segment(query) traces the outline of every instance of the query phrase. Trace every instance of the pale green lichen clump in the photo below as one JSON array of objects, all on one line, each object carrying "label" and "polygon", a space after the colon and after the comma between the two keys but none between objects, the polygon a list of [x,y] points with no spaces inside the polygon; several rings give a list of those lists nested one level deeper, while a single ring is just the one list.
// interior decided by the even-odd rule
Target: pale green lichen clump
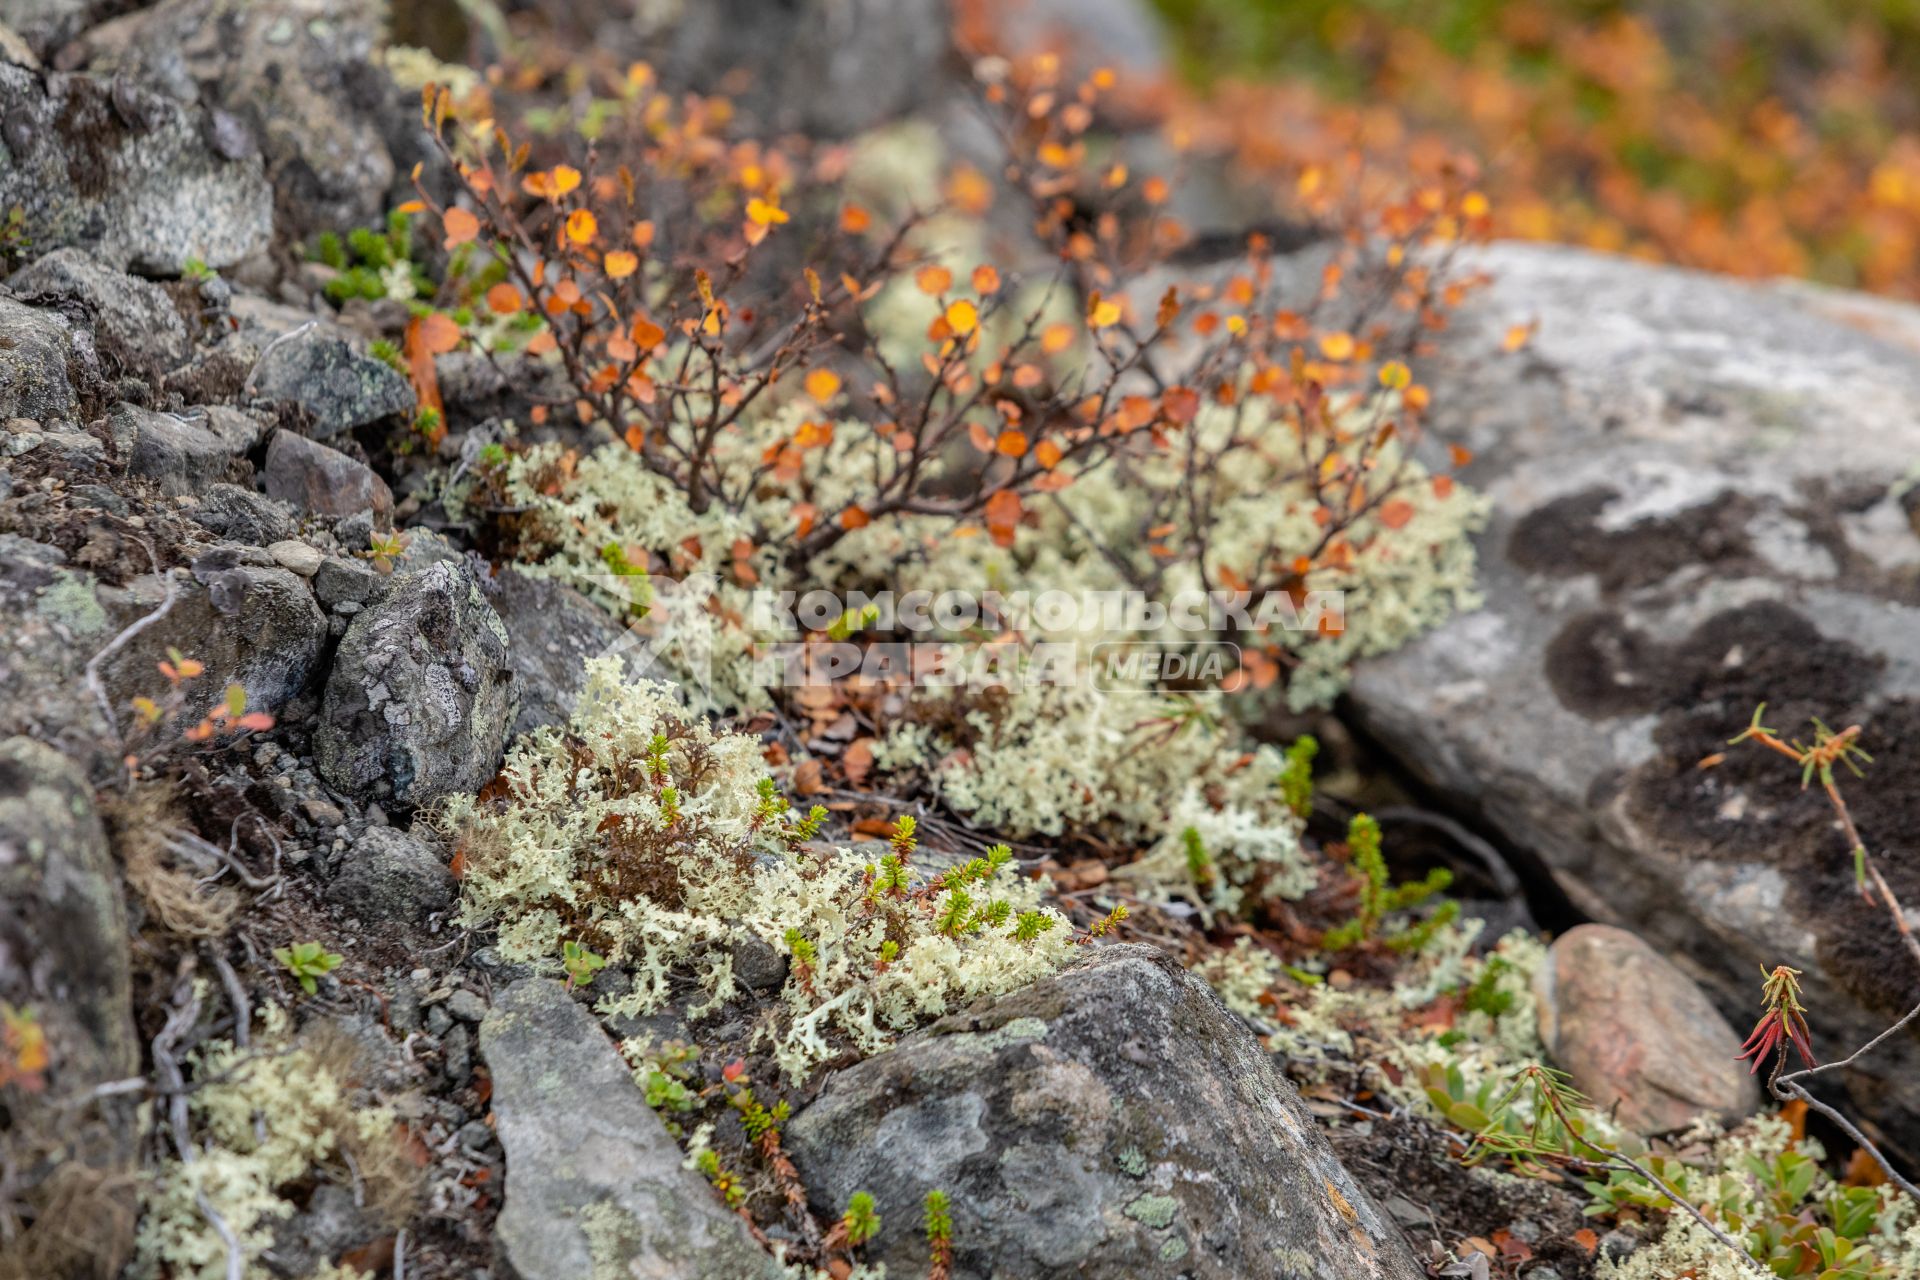
[{"label": "pale green lichen clump", "polygon": [[[168,1160],[146,1192],[135,1260],[136,1274],[167,1274],[178,1280],[223,1280],[228,1274],[228,1249],[204,1213],[200,1201],[219,1215],[251,1261],[272,1243],[273,1225],[295,1211],[278,1189],[316,1176],[353,1179],[344,1159],[357,1151],[360,1168],[390,1167],[397,1119],[390,1107],[364,1105],[341,1077],[336,1055],[292,1039],[282,1010],[268,1007],[264,1033],[249,1050],[224,1040],[211,1043],[194,1060],[194,1078],[205,1083],[188,1097],[197,1146],[193,1161]],[[348,1273],[329,1269],[322,1274],[344,1278]]]},{"label": "pale green lichen clump", "polygon": [[751,934],[788,956],[790,972],[779,994],[784,1014],[759,1033],[792,1079],[844,1048],[878,1052],[896,1033],[966,1002],[1021,986],[1060,967],[1074,947],[1066,919],[1039,904],[1044,884],[1018,876],[1005,859],[982,859],[938,889],[908,890],[909,871],[797,840],[804,826],[775,795],[753,737],[718,730],[682,709],[662,685],[623,682],[614,662],[597,659],[567,730],[547,728],[521,740],[508,755],[495,796],[454,799],[438,818],[466,849],[463,915],[470,924],[498,923],[502,955],[514,961],[553,962],[568,940],[584,942],[632,975],[628,993],[602,1003],[605,1014],[645,1015],[667,1002],[675,976],[697,980],[705,997],[690,1014],[702,1017],[738,995],[730,948]]}]

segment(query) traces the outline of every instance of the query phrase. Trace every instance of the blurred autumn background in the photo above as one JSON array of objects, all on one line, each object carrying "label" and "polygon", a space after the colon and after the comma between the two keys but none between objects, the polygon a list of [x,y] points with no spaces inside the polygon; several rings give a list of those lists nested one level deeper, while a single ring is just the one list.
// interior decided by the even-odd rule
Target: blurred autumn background
[{"label": "blurred autumn background", "polygon": [[1284,96],[1299,116],[1381,162],[1431,165],[1448,150],[1477,159],[1495,236],[1559,241],[1744,276],[1793,275],[1905,297],[1920,290],[1920,117],[1915,116],[1920,67],[1920,0],[1680,0],[1648,4],[1578,0],[1154,0],[1173,31],[1188,83],[1230,103],[1237,95]]}]

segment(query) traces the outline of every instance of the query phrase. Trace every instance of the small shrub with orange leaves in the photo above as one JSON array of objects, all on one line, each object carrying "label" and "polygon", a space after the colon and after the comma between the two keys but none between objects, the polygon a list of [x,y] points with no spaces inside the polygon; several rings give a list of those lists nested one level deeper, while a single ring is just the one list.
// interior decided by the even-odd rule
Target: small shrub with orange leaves
[{"label": "small shrub with orange leaves", "polygon": [[[593,142],[546,168],[492,123],[494,102],[429,89],[426,114],[461,182],[453,204],[424,201],[453,250],[478,243],[498,271],[475,315],[540,317],[530,348],[562,369],[571,396],[520,427],[552,438],[481,466],[463,497],[523,558],[599,579],[714,575],[708,615],[727,623],[750,587],[938,589],[992,580],[1024,587],[1232,593],[1254,603],[1330,589],[1363,592],[1364,614],[1302,633],[1257,628],[1231,637],[1249,657],[1229,686],[1286,688],[1296,705],[1325,700],[1352,656],[1402,641],[1470,596],[1476,501],[1412,457],[1429,398],[1410,365],[1468,283],[1450,274],[1453,250],[1485,229],[1476,192],[1443,178],[1384,203],[1327,211],[1328,247],[1305,281],[1256,234],[1239,262],[1185,281],[1167,263],[1186,235],[1167,211],[1169,183],[1101,156],[1096,126],[1110,74],[1068,84],[1052,59],[981,62],[981,95],[1005,145],[1004,190],[963,164],[898,217],[884,219],[858,198],[860,156],[838,148],[786,150],[732,136],[724,102],[663,97],[641,65],[595,103]],[[978,255],[1010,223],[1022,248],[997,263]],[[474,342],[475,323],[443,329],[437,348]],[[765,700],[745,687],[722,691],[718,706]],[[1024,213],[994,214],[1011,190]],[[715,642],[744,655],[751,637]]]}]

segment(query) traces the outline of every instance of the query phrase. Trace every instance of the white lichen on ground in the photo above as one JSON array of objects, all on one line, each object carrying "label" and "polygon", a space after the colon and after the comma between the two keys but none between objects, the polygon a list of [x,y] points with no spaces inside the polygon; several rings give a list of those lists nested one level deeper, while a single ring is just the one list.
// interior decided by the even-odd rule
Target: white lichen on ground
[{"label": "white lichen on ground", "polygon": [[[145,1191],[134,1265],[135,1275],[169,1275],[175,1280],[226,1280],[230,1253],[204,1211],[216,1212],[237,1241],[249,1266],[272,1242],[274,1225],[294,1212],[294,1204],[279,1193],[281,1188],[318,1177],[346,1184],[369,1170],[391,1172],[397,1150],[395,1111],[359,1098],[342,1074],[343,1054],[339,1045],[297,1040],[291,1035],[284,1011],[269,1005],[253,1047],[242,1049],[229,1040],[213,1041],[193,1057],[193,1077],[202,1084],[189,1095],[193,1160],[169,1159]],[[344,1279],[347,1273],[330,1269],[323,1273]],[[355,1155],[358,1174],[345,1163]]]},{"label": "white lichen on ground", "polygon": [[[675,976],[696,978],[706,994],[694,1013],[708,1013],[737,996],[730,948],[749,934],[790,957],[790,973],[779,993],[785,1015],[760,1033],[790,1079],[847,1047],[875,1053],[900,1031],[974,999],[1014,989],[1056,969],[1073,950],[1068,922],[1040,903],[1045,883],[1020,877],[1008,865],[982,872],[965,886],[922,897],[889,893],[875,882],[885,869],[845,849],[790,842],[792,815],[775,799],[754,737],[719,730],[682,709],[664,686],[624,681],[616,664],[598,659],[566,731],[549,728],[523,739],[509,753],[493,796],[454,799],[438,819],[466,850],[463,915],[470,924],[498,923],[501,953],[509,960],[554,964],[565,941],[583,941],[632,975],[628,993],[603,1002],[604,1014],[644,1015],[667,1003]],[[938,917],[954,910],[956,893],[972,904],[961,923],[942,931]],[[1040,927],[1029,940],[1013,936],[1023,912]]]}]

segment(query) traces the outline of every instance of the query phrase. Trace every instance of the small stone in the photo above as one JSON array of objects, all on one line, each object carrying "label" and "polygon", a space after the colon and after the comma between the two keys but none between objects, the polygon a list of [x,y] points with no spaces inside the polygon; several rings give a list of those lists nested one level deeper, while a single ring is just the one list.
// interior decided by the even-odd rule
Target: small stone
[{"label": "small stone", "polygon": [[446,1006],[450,1014],[463,1022],[478,1023],[485,1017],[487,1006],[483,998],[473,991],[463,988],[454,992],[446,1001]]},{"label": "small stone", "polygon": [[1683,1128],[1708,1115],[1732,1122],[1752,1111],[1759,1102],[1758,1088],[1738,1058],[1740,1040],[1697,984],[1630,931],[1606,925],[1586,924],[1568,931],[1555,941],[1533,981],[1541,1035],[1549,1053],[1596,1106],[1636,1133],[1651,1134]]},{"label": "small stone", "polygon": [[788,958],[756,934],[743,933],[734,942],[731,949],[734,977],[751,990],[774,990],[785,982],[788,972]]},{"label": "small stone", "polygon": [[364,512],[391,512],[393,500],[389,487],[367,465],[329,447],[281,429],[269,443],[262,480],[266,493],[319,516],[338,517]]},{"label": "small stone", "polygon": [[450,908],[458,892],[454,875],[432,850],[408,835],[389,827],[377,827],[366,831],[354,845],[338,875],[328,887],[327,898],[366,920],[387,923],[423,923],[428,915]]},{"label": "small stone", "polygon": [[301,808],[308,820],[321,827],[342,829],[341,824],[345,821],[345,816],[338,806],[323,798],[317,797],[309,797],[301,802]]},{"label": "small stone", "polygon": [[367,562],[356,558],[329,556],[324,558],[314,574],[314,592],[324,606],[346,612],[344,606],[351,605],[356,609],[371,602],[383,594],[390,580],[390,576],[381,574]]},{"label": "small stone", "polygon": [[185,361],[192,349],[185,323],[167,293],[157,285],[120,272],[100,262],[79,248],[62,248],[46,254],[13,275],[7,283],[13,295],[30,304],[55,308],[92,332],[94,343],[110,376],[129,375],[149,378],[172,370]]},{"label": "small stone", "polygon": [[283,502],[232,484],[215,483],[198,492],[196,505],[186,513],[191,519],[214,534],[240,542],[258,545],[267,545],[290,538],[296,528],[292,512]]},{"label": "small stone", "polygon": [[313,578],[326,558],[322,553],[308,544],[297,540],[282,540],[270,544],[266,549],[277,563],[303,577]]},{"label": "small stone", "polygon": [[124,403],[117,405],[109,415],[109,427],[117,439],[133,437],[129,473],[153,480],[164,493],[180,496],[196,494],[210,484],[226,478],[234,460],[224,441],[203,425],[170,414],[151,411]]}]

